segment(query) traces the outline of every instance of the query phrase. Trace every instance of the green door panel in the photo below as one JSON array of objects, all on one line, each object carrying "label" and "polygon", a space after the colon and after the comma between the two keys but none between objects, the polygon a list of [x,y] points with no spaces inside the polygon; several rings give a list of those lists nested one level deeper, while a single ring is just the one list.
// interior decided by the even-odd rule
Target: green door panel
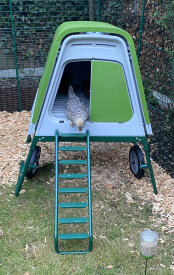
[{"label": "green door panel", "polygon": [[132,109],[130,100],[126,81],[123,68],[120,63],[115,62],[103,61],[92,61],[91,89],[91,93],[90,120],[94,122],[125,122],[130,120],[132,116]]}]

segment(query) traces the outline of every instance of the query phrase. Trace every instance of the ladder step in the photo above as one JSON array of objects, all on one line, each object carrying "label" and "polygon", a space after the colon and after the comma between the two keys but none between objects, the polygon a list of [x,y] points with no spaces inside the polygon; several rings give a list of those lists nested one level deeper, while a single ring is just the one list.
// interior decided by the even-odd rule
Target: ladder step
[{"label": "ladder step", "polygon": [[88,206],[88,203],[80,202],[72,202],[68,203],[59,203],[59,207],[64,208],[84,208]]},{"label": "ladder step", "polygon": [[64,147],[59,147],[59,150],[62,151],[85,151],[86,149],[86,147],[84,146],[62,146]]},{"label": "ladder step", "polygon": [[33,169],[37,168],[37,165],[33,164],[29,164],[29,168]]},{"label": "ladder step", "polygon": [[61,137],[66,137],[70,138],[68,137],[75,138],[86,138],[86,134],[82,133],[72,133],[74,134],[66,133],[62,133],[58,135]]},{"label": "ladder step", "polygon": [[89,238],[89,234],[85,233],[73,233],[69,234],[63,234],[59,235],[59,238],[62,240],[78,239],[85,239]]},{"label": "ladder step", "polygon": [[58,177],[62,179],[80,179],[88,177],[87,176],[87,174],[59,174],[59,176]]},{"label": "ladder step", "polygon": [[68,218],[61,218],[57,221],[60,223],[63,224],[67,224],[82,223],[87,223],[88,222],[88,218],[84,217],[70,217]]},{"label": "ladder step", "polygon": [[91,251],[87,250],[78,250],[76,251],[60,251],[58,252],[62,255],[75,254],[85,254]]},{"label": "ladder step", "polygon": [[77,164],[78,166],[78,164],[81,165],[87,164],[87,160],[60,160],[59,163],[65,165]]},{"label": "ladder step", "polygon": [[62,188],[58,189],[58,192],[63,193],[83,193],[87,192],[88,189],[86,188]]},{"label": "ladder step", "polygon": [[146,164],[141,164],[140,167],[140,168],[144,169],[142,168],[148,168],[148,165]]}]

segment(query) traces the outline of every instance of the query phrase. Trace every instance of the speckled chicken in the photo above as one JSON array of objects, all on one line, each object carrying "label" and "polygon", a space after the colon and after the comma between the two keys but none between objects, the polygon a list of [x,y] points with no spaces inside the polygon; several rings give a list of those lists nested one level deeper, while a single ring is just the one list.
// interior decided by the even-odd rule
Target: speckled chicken
[{"label": "speckled chicken", "polygon": [[89,103],[82,102],[79,98],[74,92],[73,88],[70,84],[68,91],[67,110],[67,115],[70,121],[70,123],[73,127],[75,124],[79,131],[82,131],[84,125],[89,116]]}]

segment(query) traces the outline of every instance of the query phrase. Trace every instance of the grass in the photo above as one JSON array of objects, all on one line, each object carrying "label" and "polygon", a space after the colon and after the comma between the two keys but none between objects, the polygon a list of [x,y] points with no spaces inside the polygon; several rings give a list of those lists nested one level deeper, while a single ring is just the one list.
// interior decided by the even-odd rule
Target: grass
[{"label": "grass", "polygon": [[[14,198],[14,190],[15,186],[6,186],[0,190],[0,228],[3,232],[0,237],[0,274],[11,274],[15,275],[26,274],[84,274],[127,274],[129,275],[144,274],[144,261],[139,254],[139,235],[142,230],[149,228],[158,232],[163,242],[159,242],[158,250],[154,258],[148,262],[147,275],[162,274],[172,274],[170,268],[173,260],[173,240],[171,234],[165,234],[161,231],[161,227],[156,226],[155,221],[152,216],[152,207],[151,203],[143,205],[137,196],[133,196],[133,203],[128,203],[121,188],[117,190],[109,189],[101,187],[99,190],[93,189],[93,219],[94,241],[94,247],[92,252],[84,255],[71,255],[63,256],[55,253],[54,248],[54,197],[53,178],[54,174],[53,167],[51,164],[45,166],[38,171],[37,175],[34,179],[25,181],[23,185],[25,192]],[[129,190],[132,187],[128,186]]]}]

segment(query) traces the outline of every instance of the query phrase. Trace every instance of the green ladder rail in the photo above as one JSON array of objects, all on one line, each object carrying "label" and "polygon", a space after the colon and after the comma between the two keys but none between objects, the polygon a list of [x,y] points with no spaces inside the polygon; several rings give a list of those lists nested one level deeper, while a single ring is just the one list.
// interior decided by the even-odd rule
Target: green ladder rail
[{"label": "green ladder rail", "polygon": [[[55,215],[54,236],[55,252],[62,254],[71,254],[86,253],[91,251],[93,246],[92,218],[92,210],[91,187],[91,179],[90,156],[90,134],[88,129],[85,134],[74,134],[77,136],[74,138],[85,141],[87,146],[59,146],[59,143],[64,136],[63,134],[59,134],[58,130],[56,130],[55,135]],[[66,251],[60,249],[60,241],[64,241],[67,242],[71,240],[76,240],[78,245],[78,240],[84,240],[88,240],[88,249],[82,250],[64,250]],[[59,151],[67,152],[65,151],[87,151],[87,160],[59,160]],[[87,174],[76,174],[78,173],[70,174],[63,174],[59,173],[59,165],[87,165]],[[84,224],[88,224],[88,232],[79,233],[77,232],[60,234],[60,227],[63,223],[65,226],[76,224]],[[88,217],[81,216],[69,217],[60,217],[59,219],[61,209],[71,209],[71,208],[75,211],[78,209],[88,208]],[[62,188],[59,186],[62,179],[68,181],[72,179],[87,179],[87,187],[71,187]],[[60,195],[64,194],[70,198],[72,194],[74,195],[83,194],[87,193],[87,201],[83,202],[60,202]],[[73,134],[65,134],[69,136],[73,141],[74,136]],[[74,226],[74,231],[76,228]]]}]

